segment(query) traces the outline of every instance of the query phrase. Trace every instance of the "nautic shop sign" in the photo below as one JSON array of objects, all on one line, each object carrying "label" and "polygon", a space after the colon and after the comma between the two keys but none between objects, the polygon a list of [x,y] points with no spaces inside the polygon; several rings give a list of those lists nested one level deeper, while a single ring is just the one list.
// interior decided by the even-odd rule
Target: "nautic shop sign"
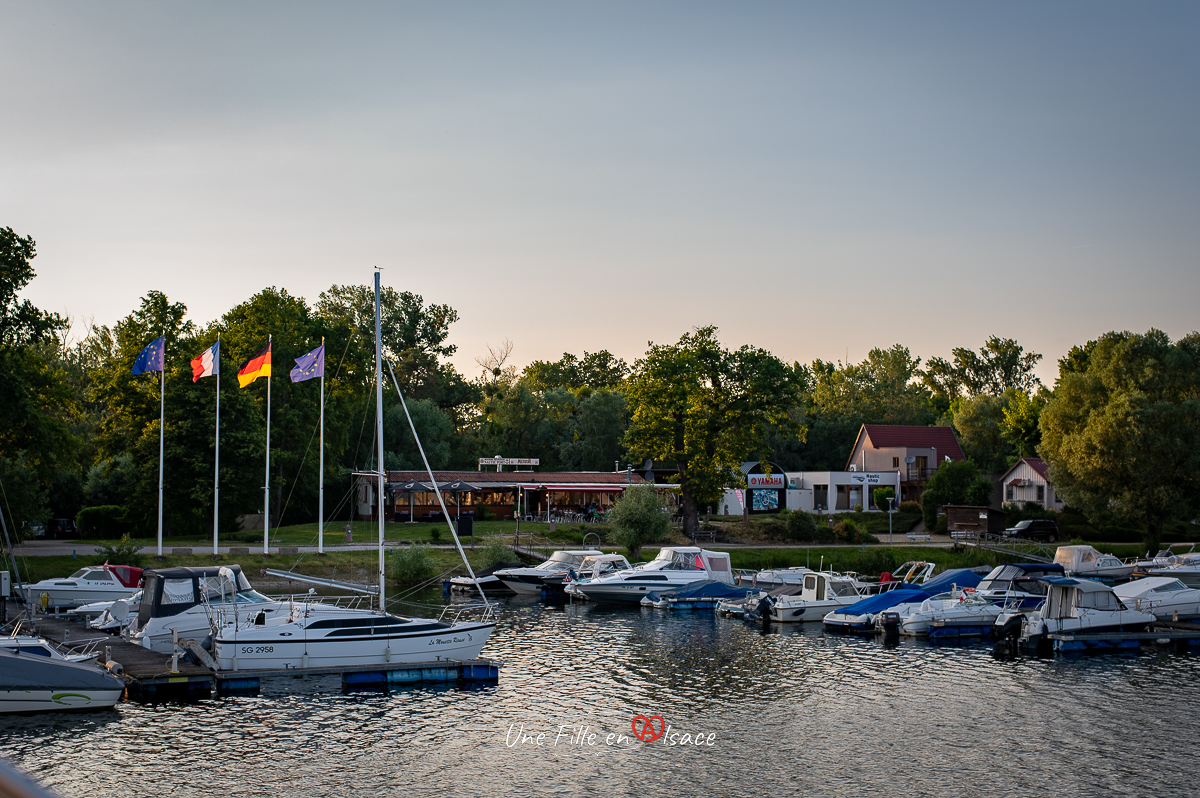
[{"label": "nautic shop sign", "polygon": [[749,474],[747,477],[747,485],[748,489],[767,489],[784,490],[786,487],[786,480],[783,474],[772,475],[770,476],[759,474]]}]

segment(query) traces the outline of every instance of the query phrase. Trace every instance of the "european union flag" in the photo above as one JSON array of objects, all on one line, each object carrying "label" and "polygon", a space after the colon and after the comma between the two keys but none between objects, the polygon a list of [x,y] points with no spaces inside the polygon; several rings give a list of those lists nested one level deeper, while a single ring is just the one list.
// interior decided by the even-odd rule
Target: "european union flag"
[{"label": "european union flag", "polygon": [[325,356],[324,343],[321,346],[302,356],[295,359],[296,367],[290,371],[290,379],[294,383],[324,376]]},{"label": "european union flag", "polygon": [[135,360],[132,370],[132,374],[137,375],[147,372],[154,371],[162,372],[164,368],[165,336],[160,336],[145,347]]}]

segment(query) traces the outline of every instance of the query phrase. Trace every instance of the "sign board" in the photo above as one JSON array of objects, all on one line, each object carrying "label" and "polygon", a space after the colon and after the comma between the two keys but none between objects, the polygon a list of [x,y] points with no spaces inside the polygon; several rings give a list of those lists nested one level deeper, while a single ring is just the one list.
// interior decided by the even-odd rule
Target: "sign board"
[{"label": "sign board", "polygon": [[502,458],[494,457],[492,458],[479,458],[478,462],[480,466],[487,465],[540,465],[540,459],[536,458]]},{"label": "sign board", "polygon": [[861,483],[872,484],[880,484],[881,480],[881,475],[878,473],[856,473],[851,475],[852,482],[863,484]]},{"label": "sign board", "polygon": [[782,474],[778,474],[769,476],[761,474],[747,474],[747,487],[750,489],[769,489],[782,490],[786,489],[786,477]]}]

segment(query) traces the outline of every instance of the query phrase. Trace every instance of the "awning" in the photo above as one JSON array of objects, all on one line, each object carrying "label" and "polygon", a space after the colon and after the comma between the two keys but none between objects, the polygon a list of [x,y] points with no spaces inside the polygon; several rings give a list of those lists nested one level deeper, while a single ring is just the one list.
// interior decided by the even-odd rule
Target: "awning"
[{"label": "awning", "polygon": [[609,484],[587,485],[576,484],[572,485],[535,485],[523,486],[529,489],[554,491],[563,492],[620,492],[625,490],[630,485]]}]

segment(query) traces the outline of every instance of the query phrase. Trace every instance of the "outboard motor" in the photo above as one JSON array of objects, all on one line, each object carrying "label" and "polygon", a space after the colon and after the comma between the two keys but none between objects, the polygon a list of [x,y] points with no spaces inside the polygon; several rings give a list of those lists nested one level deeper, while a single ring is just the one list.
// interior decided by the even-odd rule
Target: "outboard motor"
[{"label": "outboard motor", "polygon": [[899,639],[900,617],[898,612],[894,611],[885,611],[880,614],[879,621],[879,625],[883,633],[883,641],[885,645],[898,645]]},{"label": "outboard motor", "polygon": [[1020,635],[1025,618],[1021,613],[1015,613],[1002,623],[998,621],[993,624],[991,631],[994,641],[994,654],[1001,656],[1014,656],[1017,652]]},{"label": "outboard motor", "polygon": [[764,631],[770,627],[772,613],[774,605],[774,601],[772,597],[764,596],[758,603],[757,607],[754,611],[758,616]]}]

